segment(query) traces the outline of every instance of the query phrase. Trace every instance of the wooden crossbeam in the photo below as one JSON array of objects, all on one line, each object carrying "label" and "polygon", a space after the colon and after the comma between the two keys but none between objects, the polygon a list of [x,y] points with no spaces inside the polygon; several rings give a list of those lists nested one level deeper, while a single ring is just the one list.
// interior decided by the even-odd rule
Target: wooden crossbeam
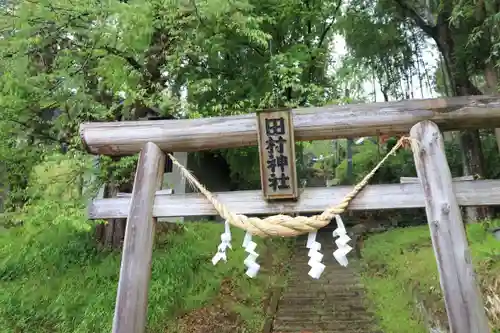
[{"label": "wooden crossbeam", "polygon": [[[294,134],[296,141],[320,140],[349,137],[371,136],[381,134],[408,133],[411,127],[416,123],[423,120],[431,120],[438,124],[442,130],[454,130],[468,128],[489,128],[500,127],[500,97],[476,96],[462,96],[449,98],[412,100],[379,103],[348,105],[332,105],[320,107],[296,109],[293,112]],[[183,120],[169,120],[85,123],[80,126],[81,137],[89,152],[96,154],[111,155],[129,155],[137,153],[146,142],[155,142],[163,151],[196,151],[212,149],[251,146],[257,145],[257,126],[254,113],[245,115]]]},{"label": "wooden crossbeam", "polygon": [[[275,203],[268,203],[262,197],[261,191],[241,191],[214,193],[233,212],[239,214],[249,214],[309,213],[322,211],[330,205],[340,202],[343,198],[352,188],[351,186],[334,186],[326,188],[309,188],[304,190],[297,202]],[[421,185],[413,182],[408,184],[369,185],[354,199],[348,209],[357,210],[417,208],[426,206]],[[197,193],[168,195],[157,192],[153,209],[153,217],[199,216],[214,215],[218,214],[213,207],[202,195]],[[474,180],[476,181],[454,182],[453,186],[460,206],[500,205],[500,180]],[[97,199],[91,203],[89,209],[89,217],[93,219],[108,218],[123,218],[128,216],[130,205],[130,198],[123,198]]]},{"label": "wooden crossbeam", "polygon": [[[418,177],[400,177],[400,183],[404,184],[411,183],[419,183],[420,181]],[[466,175],[468,176],[463,176],[451,178],[453,182],[466,181],[470,181],[474,180],[474,177],[470,175]]]},{"label": "wooden crossbeam", "polygon": [[[155,194],[160,195],[168,195],[173,193],[173,189],[163,189],[155,192],[157,193]],[[129,198],[133,195],[130,193],[120,192],[118,193],[117,193],[116,197],[123,198]]]}]

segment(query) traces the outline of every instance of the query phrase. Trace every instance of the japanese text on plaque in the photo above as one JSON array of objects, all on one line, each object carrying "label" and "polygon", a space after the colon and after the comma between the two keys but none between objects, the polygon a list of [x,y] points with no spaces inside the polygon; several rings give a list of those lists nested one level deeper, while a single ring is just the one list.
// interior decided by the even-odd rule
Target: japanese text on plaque
[{"label": "japanese text on plaque", "polygon": [[261,167],[261,179],[263,194],[268,199],[293,199],[297,197],[297,192],[295,162],[295,155],[292,119],[289,111],[267,111],[258,114],[259,136],[259,144]]},{"label": "japanese text on plaque", "polygon": [[285,119],[281,117],[274,119],[265,119],[265,124],[267,140],[265,142],[268,155],[267,164],[267,168],[270,172],[270,176],[268,179],[268,186],[275,192],[279,189],[281,190],[290,188],[289,182],[290,178],[288,175],[288,156],[285,155],[285,145],[287,141],[283,136],[286,134],[285,125]]}]

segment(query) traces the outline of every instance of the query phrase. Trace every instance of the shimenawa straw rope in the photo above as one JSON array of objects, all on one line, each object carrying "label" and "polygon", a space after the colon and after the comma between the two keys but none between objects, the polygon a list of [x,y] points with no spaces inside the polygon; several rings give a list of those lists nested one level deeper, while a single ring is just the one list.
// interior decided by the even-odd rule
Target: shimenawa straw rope
[{"label": "shimenawa straw rope", "polygon": [[231,225],[245,230],[251,234],[263,237],[274,236],[287,237],[291,237],[312,232],[321,228],[330,223],[332,218],[345,212],[349,204],[366,185],[388,158],[392,155],[406,142],[412,143],[411,139],[407,137],[402,137],[397,143],[384,157],[344,198],[339,204],[328,208],[322,214],[309,217],[301,216],[292,217],[280,214],[261,219],[256,217],[250,217],[240,214],[234,214],[197,180],[192,173],[176,160],[172,154],[168,154],[174,165],[178,167],[185,178],[208,199],[222,218],[229,221]]}]

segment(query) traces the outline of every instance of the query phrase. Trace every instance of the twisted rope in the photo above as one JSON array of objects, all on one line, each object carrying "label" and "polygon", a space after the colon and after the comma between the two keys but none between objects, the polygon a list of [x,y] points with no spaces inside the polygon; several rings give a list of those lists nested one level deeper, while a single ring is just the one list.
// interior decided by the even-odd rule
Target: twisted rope
[{"label": "twisted rope", "polygon": [[390,156],[394,154],[405,142],[411,142],[409,137],[402,137],[397,143],[371,171],[355,186],[351,192],[347,194],[339,204],[328,208],[321,214],[310,217],[300,216],[293,217],[286,215],[279,214],[261,219],[257,217],[248,217],[245,215],[232,213],[223,203],[219,202],[215,196],[203,185],[196,179],[192,173],[176,160],[172,154],[168,154],[174,165],[178,167],[185,178],[209,200],[215,209],[223,219],[228,220],[231,225],[245,230],[253,235],[264,237],[272,236],[291,237],[315,231],[329,224],[332,218],[340,214],[344,213],[351,202],[356,196],[368,183],[374,175]]}]

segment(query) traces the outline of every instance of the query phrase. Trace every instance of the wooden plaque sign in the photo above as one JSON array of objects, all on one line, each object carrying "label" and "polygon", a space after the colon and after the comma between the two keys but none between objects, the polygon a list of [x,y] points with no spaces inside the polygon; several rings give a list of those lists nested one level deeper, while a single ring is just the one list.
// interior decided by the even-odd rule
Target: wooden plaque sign
[{"label": "wooden plaque sign", "polygon": [[260,161],[261,181],[264,198],[269,200],[276,199],[296,199],[298,195],[297,176],[296,171],[294,130],[291,110],[281,109],[283,110],[265,110],[257,112],[258,138]]}]

